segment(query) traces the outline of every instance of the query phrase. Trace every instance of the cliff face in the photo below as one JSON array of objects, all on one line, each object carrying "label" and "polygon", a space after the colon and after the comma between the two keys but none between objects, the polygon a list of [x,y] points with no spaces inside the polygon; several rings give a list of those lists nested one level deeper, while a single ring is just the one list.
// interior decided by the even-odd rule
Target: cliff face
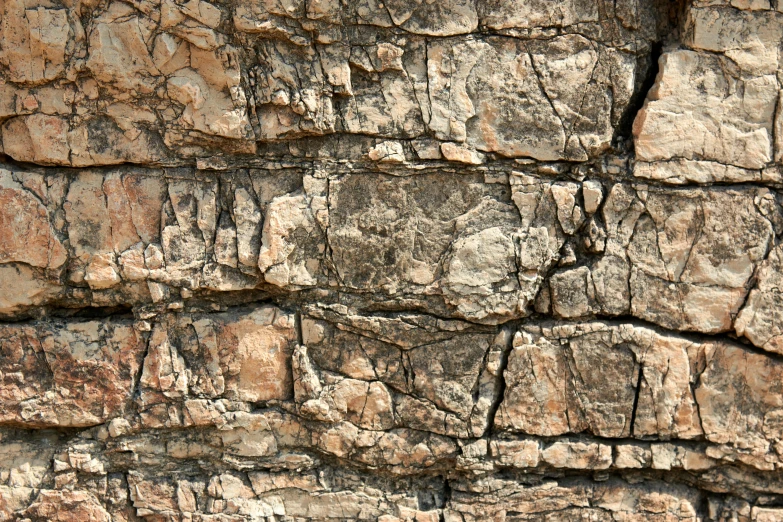
[{"label": "cliff face", "polygon": [[639,521],[783,521],[783,14],[783,0],[384,0],[0,0],[0,521],[193,522],[376,520],[384,522]]}]

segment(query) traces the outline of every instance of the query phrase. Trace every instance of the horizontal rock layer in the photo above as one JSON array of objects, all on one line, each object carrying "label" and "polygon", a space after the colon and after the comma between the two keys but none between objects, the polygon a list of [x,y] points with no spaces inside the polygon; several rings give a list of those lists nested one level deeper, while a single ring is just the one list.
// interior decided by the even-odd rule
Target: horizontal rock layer
[{"label": "horizontal rock layer", "polygon": [[450,522],[547,520],[771,522],[783,519],[783,246],[783,4],[782,0],[590,1],[259,0],[8,0],[0,3],[0,521],[195,522],[373,520],[384,522]]}]

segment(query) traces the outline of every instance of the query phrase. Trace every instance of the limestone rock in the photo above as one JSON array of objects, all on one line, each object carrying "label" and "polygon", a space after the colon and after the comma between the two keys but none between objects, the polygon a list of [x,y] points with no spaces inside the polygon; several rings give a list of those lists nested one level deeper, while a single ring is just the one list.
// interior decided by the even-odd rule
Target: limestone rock
[{"label": "limestone rock", "polygon": [[94,0],[4,0],[0,2],[0,521],[197,522],[513,522],[536,521],[769,522],[783,519],[783,342],[781,292],[783,217],[783,0]]},{"label": "limestone rock", "polygon": [[694,438],[701,434],[697,407],[690,387],[695,378],[691,371],[692,344],[682,339],[664,337],[651,330],[624,325],[614,327],[604,323],[589,323],[575,327],[561,326],[542,330],[535,328],[516,334],[505,375],[506,387],[495,422],[498,428],[543,436],[554,436],[585,431],[601,437],[657,436],[662,437]]},{"label": "limestone rock", "polygon": [[293,317],[273,307],[266,307],[243,313],[171,316],[165,325],[156,326],[151,335],[148,353],[144,361],[140,382],[142,402],[146,408],[159,403],[180,402],[192,397],[214,399],[220,397],[247,402],[257,402],[291,398],[293,385],[290,360],[295,339]]},{"label": "limestone rock", "polygon": [[[309,368],[308,372],[295,375],[296,382],[312,382],[307,392],[297,396],[300,409],[321,420],[348,420],[359,426],[371,429],[405,427],[458,437],[481,436],[488,427],[491,406],[499,392],[499,371],[506,335],[458,321],[439,322],[428,316],[405,315],[390,317],[343,314],[327,309],[312,308],[303,323],[303,341],[307,348],[307,358],[298,362],[299,372]],[[351,413],[351,399],[362,405],[357,412]]]},{"label": "limestone rock", "polygon": [[781,346],[780,316],[781,312],[778,305],[779,301],[781,273],[783,270],[780,247],[775,247],[759,270],[758,281],[754,289],[750,292],[747,302],[740,312],[735,323],[737,335],[743,335],[757,346],[774,353],[783,353],[783,346]]},{"label": "limestone rock", "polygon": [[5,325],[1,332],[4,357],[2,370],[3,380],[3,406],[0,421],[5,424],[39,427],[81,427],[99,424],[113,416],[122,414],[128,408],[146,347],[146,341],[126,322],[109,322],[89,321],[63,324],[42,323],[32,326]]},{"label": "limestone rock", "polygon": [[[645,107],[638,115],[633,127],[638,158],[647,162],[680,158],[689,159],[705,159],[732,166],[750,169],[760,169],[772,160],[772,133],[774,109],[777,101],[778,87],[774,75],[760,75],[745,80],[733,77],[721,67],[721,58],[688,50],[666,53],[661,60],[661,73]],[[703,70],[716,71],[705,77]]]}]

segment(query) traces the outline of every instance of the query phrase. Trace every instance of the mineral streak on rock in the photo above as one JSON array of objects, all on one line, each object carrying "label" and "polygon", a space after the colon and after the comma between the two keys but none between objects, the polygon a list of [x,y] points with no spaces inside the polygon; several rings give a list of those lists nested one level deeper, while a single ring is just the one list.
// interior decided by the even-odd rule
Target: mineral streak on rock
[{"label": "mineral streak on rock", "polygon": [[1,0],[0,5],[0,522],[324,522],[334,520],[396,522],[558,521],[783,522],[783,0],[384,0]]}]

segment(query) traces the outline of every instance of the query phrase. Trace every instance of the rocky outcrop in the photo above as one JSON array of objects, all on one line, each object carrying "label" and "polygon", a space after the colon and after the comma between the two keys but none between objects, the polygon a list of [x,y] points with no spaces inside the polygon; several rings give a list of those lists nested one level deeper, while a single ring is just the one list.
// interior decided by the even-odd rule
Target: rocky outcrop
[{"label": "rocky outcrop", "polygon": [[783,3],[779,0],[566,0],[341,1],[333,0],[6,0],[0,3],[0,521],[197,522],[371,520],[386,522],[453,522],[558,520],[764,522],[783,520],[783,310],[781,303],[783,208]]}]

